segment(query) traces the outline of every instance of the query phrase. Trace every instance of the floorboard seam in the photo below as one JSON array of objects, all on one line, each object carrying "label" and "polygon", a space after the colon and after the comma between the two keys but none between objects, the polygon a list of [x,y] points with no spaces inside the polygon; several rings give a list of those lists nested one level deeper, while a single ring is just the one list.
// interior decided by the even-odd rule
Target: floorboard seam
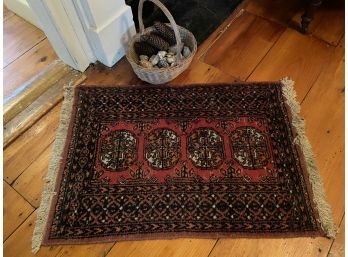
[{"label": "floorboard seam", "polygon": [[4,182],[8,184],[11,188],[21,196],[33,209],[34,207],[34,210],[38,208],[34,206],[24,197],[24,196],[11,185],[4,180]]},{"label": "floorboard seam", "polygon": [[[293,18],[297,15],[295,14],[289,21],[285,22],[281,22],[256,14],[246,9],[247,12],[253,15],[263,19],[269,22],[272,22],[285,27],[293,30],[304,35],[310,36],[322,42],[331,46],[336,47],[338,46],[341,39],[344,35],[344,32],[342,35],[338,41],[339,42],[335,45],[334,43],[331,43],[320,37],[314,34],[310,31],[306,34],[301,33],[300,30],[300,24],[294,21]],[[291,26],[292,24],[297,25],[295,26]]]},{"label": "floorboard seam", "polygon": [[[15,177],[13,181],[10,183],[5,180],[3,180],[7,182],[5,183],[8,183],[12,188],[14,184],[23,173],[38,159],[48,147],[52,146],[53,143],[55,139],[53,138],[51,142],[49,143],[47,147],[43,149],[33,161],[29,163],[27,167],[21,172],[20,173],[17,177]],[[16,137],[18,138],[14,140],[9,146],[16,141],[19,137]],[[37,123],[32,124],[34,125]],[[48,113],[44,114],[45,115]],[[43,116],[40,118],[41,119]],[[29,127],[28,129],[30,129]]]},{"label": "floorboard seam", "polygon": [[106,253],[104,251],[103,257],[107,257],[108,255],[111,251],[113,247],[118,243],[116,242],[114,242],[114,243]]},{"label": "floorboard seam", "polygon": [[[245,79],[244,81],[248,81],[251,76],[254,72],[261,64],[262,62],[273,48],[275,45],[279,40],[284,33],[285,33],[286,29],[286,27],[282,33],[280,33],[280,34],[273,44],[272,45],[268,50],[264,56],[263,56],[259,62],[260,63],[257,63],[250,73]],[[283,78],[279,78],[279,80],[281,79]]]},{"label": "floorboard seam", "polygon": [[3,246],[5,242],[18,230],[31,215],[33,215],[33,214],[36,210],[36,208],[34,208],[32,212],[30,212],[28,216],[13,230],[3,242]]},{"label": "floorboard seam", "polygon": [[[323,71],[320,71],[316,78],[306,93],[301,101],[299,101],[300,103],[300,105],[302,105],[311,91],[315,84],[318,80],[322,72]],[[295,82],[296,84],[296,81]]]},{"label": "floorboard seam", "polygon": [[8,63],[3,67],[3,70],[16,61],[24,55],[29,51],[42,42],[46,39],[48,38],[45,35],[44,38],[35,43],[35,44],[20,55],[15,59]]},{"label": "floorboard seam", "polygon": [[[198,61],[202,61],[204,64],[204,57],[206,54],[210,49],[220,38],[239,17],[246,11],[246,10],[242,8],[240,9],[236,9],[235,12],[235,16],[231,18],[229,22],[222,28],[221,29],[214,39],[211,42],[204,51],[204,52],[199,55],[197,59]],[[218,27],[217,30],[219,29]],[[209,38],[208,36],[208,38],[207,41]]]},{"label": "floorboard seam", "polygon": [[[336,239],[332,239],[331,242],[331,243],[326,256],[329,257],[330,252],[334,243]],[[338,227],[340,228],[342,224],[343,220],[345,216],[345,214],[344,212],[340,221],[340,223]]]},{"label": "floorboard seam", "polygon": [[220,239],[217,239],[212,248],[207,256],[207,257],[211,257],[210,256],[214,249]]},{"label": "floorboard seam", "polygon": [[325,44],[335,48],[338,46],[341,40],[344,35],[344,34],[341,35],[339,40],[338,40],[336,44],[328,42],[324,39],[312,33],[308,33],[307,35],[312,37],[317,40],[322,42],[325,43]]}]

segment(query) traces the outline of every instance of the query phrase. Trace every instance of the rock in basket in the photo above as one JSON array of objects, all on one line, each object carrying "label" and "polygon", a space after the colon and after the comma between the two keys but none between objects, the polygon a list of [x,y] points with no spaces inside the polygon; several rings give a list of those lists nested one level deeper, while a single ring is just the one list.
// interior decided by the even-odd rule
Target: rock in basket
[{"label": "rock in basket", "polygon": [[[145,68],[139,64],[139,58],[134,48],[134,43],[139,42],[142,35],[147,35],[156,30],[155,29],[154,26],[149,27],[145,29],[144,26],[142,17],[143,5],[146,0],[140,0],[138,8],[139,32],[135,35],[133,37],[128,46],[126,57],[130,63],[134,71],[138,77],[142,80],[152,84],[162,84],[171,81],[188,68],[197,50],[197,43],[195,38],[191,32],[184,28],[177,25],[172,16],[166,7],[158,0],[147,0],[152,2],[160,8],[166,16],[170,22],[169,26],[174,30],[176,41],[176,63],[174,66],[165,68],[155,68],[157,67]],[[186,46],[191,50],[191,55],[184,59],[181,54],[181,50],[179,46],[182,46],[182,42]]]}]

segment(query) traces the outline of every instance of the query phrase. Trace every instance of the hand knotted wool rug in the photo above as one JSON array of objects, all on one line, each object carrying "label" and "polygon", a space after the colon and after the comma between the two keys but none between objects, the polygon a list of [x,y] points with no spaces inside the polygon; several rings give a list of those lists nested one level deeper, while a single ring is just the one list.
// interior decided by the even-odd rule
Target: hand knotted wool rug
[{"label": "hand knotted wool rug", "polygon": [[187,237],[217,238],[222,237],[256,237],[335,236],[335,231],[330,208],[325,199],[321,181],[308,140],[304,134],[304,123],[300,116],[292,81],[285,79],[280,82],[246,83],[179,86],[129,86],[125,87],[81,86],[74,88],[67,88],[59,127],[33,238],[33,251],[37,251],[41,245],[88,243],[122,240],[153,239]]}]

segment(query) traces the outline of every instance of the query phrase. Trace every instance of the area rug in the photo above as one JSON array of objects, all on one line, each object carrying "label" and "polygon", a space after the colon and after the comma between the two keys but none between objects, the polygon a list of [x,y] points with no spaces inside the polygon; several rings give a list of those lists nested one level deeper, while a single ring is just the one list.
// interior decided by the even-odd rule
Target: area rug
[{"label": "area rug", "polygon": [[330,208],[325,199],[321,179],[308,141],[304,133],[304,123],[299,114],[299,108],[291,80],[284,79],[280,82],[247,83],[175,86],[129,86],[125,87],[81,86],[74,88],[67,88],[59,127],[33,238],[33,250],[37,251],[41,245],[76,244],[128,240],[191,237],[215,238],[222,237],[276,237],[321,236],[334,237],[335,231]]}]

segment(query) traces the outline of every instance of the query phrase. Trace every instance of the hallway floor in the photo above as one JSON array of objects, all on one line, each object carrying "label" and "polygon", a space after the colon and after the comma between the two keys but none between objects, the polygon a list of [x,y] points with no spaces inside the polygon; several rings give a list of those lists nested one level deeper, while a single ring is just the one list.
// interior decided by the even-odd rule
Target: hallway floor
[{"label": "hallway floor", "polygon": [[[254,0],[244,2],[236,10],[206,41],[202,43],[190,68],[170,84],[178,84],[245,81],[263,81],[278,80],[283,77],[288,76],[296,82],[297,99],[301,104],[301,113],[306,121],[306,133],[312,145],[323,180],[328,200],[332,207],[335,221],[340,230],[335,241],[326,238],[250,239],[193,239],[129,241],[101,244],[43,247],[35,256],[111,257],[172,257],[176,256],[197,257],[287,256],[291,257],[324,256],[344,256],[344,89],[344,8],[322,6],[310,28],[311,34],[302,36],[297,29],[302,11],[300,3],[294,1]],[[7,257],[23,257],[34,256],[31,252],[31,239],[42,190],[58,122],[61,103],[59,103],[28,130],[4,150],[4,229],[4,252]],[[124,57],[114,68],[107,68],[99,64],[91,66],[86,72],[87,78],[84,84],[126,85],[142,83],[136,77]]]},{"label": "hallway floor", "polygon": [[47,67],[51,63],[58,58],[44,33],[39,29],[15,14],[4,6],[3,21],[3,98],[5,99],[13,94],[15,90]]}]

